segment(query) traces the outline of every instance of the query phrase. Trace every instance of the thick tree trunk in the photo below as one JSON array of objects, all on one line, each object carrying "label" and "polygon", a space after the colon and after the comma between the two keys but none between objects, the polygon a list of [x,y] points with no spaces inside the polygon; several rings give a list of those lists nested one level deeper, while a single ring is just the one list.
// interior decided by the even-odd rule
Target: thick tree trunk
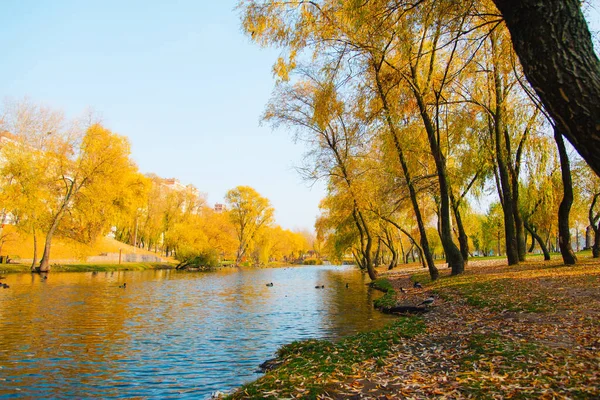
[{"label": "thick tree trunk", "polygon": [[55,231],[58,225],[58,219],[55,220],[47,234],[45,240],[44,247],[44,251],[40,263],[39,272],[50,272],[50,267],[49,263],[50,257],[51,242]]},{"label": "thick tree trunk", "polygon": [[557,145],[560,159],[562,183],[563,183],[563,198],[560,204],[558,214],[559,246],[563,259],[564,263],[568,265],[574,265],[577,260],[572,248],[570,235],[569,216],[573,200],[573,191],[570,165],[567,152],[559,129],[555,126],[554,131],[554,135]]},{"label": "thick tree trunk", "polygon": [[462,255],[465,265],[468,265],[469,254],[468,237],[465,231],[460,212],[459,206],[451,192],[450,194],[450,198],[452,205],[452,207],[455,218],[458,231],[458,237],[461,255]]},{"label": "thick tree trunk", "polygon": [[519,261],[522,262],[526,261],[526,255],[527,249],[526,244],[525,231],[521,214],[519,210],[518,199],[518,183],[512,185],[513,191],[513,218],[515,225],[515,233],[517,241],[517,252]]},{"label": "thick tree trunk", "polygon": [[600,177],[600,62],[594,50],[591,36],[581,9],[580,0],[493,0],[502,14],[512,38],[514,48],[522,64],[525,75],[560,130]]},{"label": "thick tree trunk", "polygon": [[533,238],[537,241],[541,248],[544,255],[544,260],[549,262],[550,258],[550,254],[546,245],[544,241],[530,225],[526,223],[524,223],[524,227],[529,231]]}]

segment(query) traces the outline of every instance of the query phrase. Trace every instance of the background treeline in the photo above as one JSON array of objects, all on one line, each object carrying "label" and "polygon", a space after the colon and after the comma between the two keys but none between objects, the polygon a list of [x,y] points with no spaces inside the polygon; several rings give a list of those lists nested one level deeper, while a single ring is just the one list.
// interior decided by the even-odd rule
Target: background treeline
[{"label": "background treeline", "polygon": [[[472,254],[504,254],[511,266],[525,260],[527,253],[539,248],[548,259],[548,252],[560,250],[566,264],[576,263],[573,247],[578,248],[585,232],[597,258],[599,252],[600,180],[564,143],[560,128],[555,125],[526,81],[502,17],[492,1],[443,1],[393,2],[376,0],[365,2],[328,0],[287,2],[248,0],[240,1],[243,29],[258,45],[279,48],[282,52],[273,69],[278,81],[263,118],[266,122],[295,130],[297,139],[306,142],[310,148],[304,170],[307,179],[327,179],[328,193],[321,205],[322,214],[317,223],[317,236],[329,254],[352,254],[356,262],[374,279],[383,254],[390,268],[415,251],[434,280],[438,276],[434,255],[444,255],[454,275],[461,273]],[[490,193],[497,197],[485,216],[473,210],[473,203]],[[578,243],[572,243],[571,234],[577,235]]]},{"label": "background treeline", "polygon": [[237,263],[262,264],[274,261],[301,262],[312,248],[313,240],[310,233],[291,232],[274,224],[273,207],[252,188],[240,186],[227,192],[225,208],[218,213],[207,204],[204,195],[191,185],[184,186],[174,179],[164,179],[152,174],[141,174],[130,155],[130,145],[126,137],[113,133],[89,116],[68,122],[60,112],[26,101],[5,103],[0,116],[0,250],[5,240],[12,240],[5,225],[11,224],[24,234],[33,236],[32,267],[45,271],[49,270],[52,239],[57,236],[89,244],[112,232],[117,240],[167,256],[172,256],[185,263],[195,262],[214,265],[227,259]]}]

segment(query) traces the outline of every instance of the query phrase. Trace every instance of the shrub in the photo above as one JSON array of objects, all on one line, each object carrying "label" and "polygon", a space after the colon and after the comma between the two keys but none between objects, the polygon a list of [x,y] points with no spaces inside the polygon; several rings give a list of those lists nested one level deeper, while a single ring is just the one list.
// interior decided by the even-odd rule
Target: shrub
[{"label": "shrub", "polygon": [[214,249],[209,249],[195,252],[191,252],[184,254],[179,253],[178,256],[180,263],[178,266],[179,269],[184,268],[197,268],[210,269],[219,267],[219,257],[218,252]]}]

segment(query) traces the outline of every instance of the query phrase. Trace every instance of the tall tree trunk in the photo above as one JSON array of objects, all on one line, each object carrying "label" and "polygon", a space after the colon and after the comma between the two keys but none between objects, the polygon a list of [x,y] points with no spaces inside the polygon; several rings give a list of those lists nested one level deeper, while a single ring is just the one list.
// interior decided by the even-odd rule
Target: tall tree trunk
[{"label": "tall tree trunk", "polygon": [[398,133],[395,125],[392,119],[389,105],[379,77],[379,72],[376,68],[376,81],[379,96],[382,102],[386,122],[394,144],[408,189],[420,236],[420,240],[422,251],[422,261],[424,256],[424,261],[427,265],[431,280],[434,281],[439,278],[439,272],[434,263],[426,233],[425,226],[418,202],[417,195],[403,150],[398,137]]},{"label": "tall tree trunk", "polygon": [[533,238],[537,241],[541,248],[544,256],[544,261],[549,261],[550,259],[550,254],[546,245],[543,239],[537,233],[534,228],[527,223],[525,221],[524,226],[528,231],[529,231]]},{"label": "tall tree trunk", "polygon": [[521,62],[525,75],[560,130],[600,177],[600,100],[600,61],[596,55],[590,33],[578,0],[493,0],[503,16],[510,33],[514,48]]},{"label": "tall tree trunk", "polygon": [[[426,130],[431,152],[435,162],[438,179],[440,200],[440,212],[439,216],[441,224],[441,229],[440,236],[445,255],[449,266],[452,270],[451,275],[457,275],[464,272],[464,260],[460,251],[454,242],[452,238],[449,197],[450,189],[446,169],[446,163],[437,139],[435,128],[428,112],[423,98],[416,88],[413,88],[422,119]],[[413,76],[417,73],[413,71]]]},{"label": "tall tree trunk", "polygon": [[531,244],[528,250],[529,253],[532,253],[535,247],[536,240],[534,236],[532,234],[531,240]]},{"label": "tall tree trunk", "polygon": [[593,197],[591,204],[588,211],[588,215],[590,226],[594,233],[594,243],[592,247],[592,252],[593,258],[600,258],[600,212],[597,214],[594,213],[594,209],[597,202],[600,197],[600,193],[596,193]]},{"label": "tall tree trunk", "polygon": [[[362,262],[368,273],[371,280],[377,279],[377,272],[373,265],[373,260],[371,256],[372,248],[372,237],[365,219],[362,213],[358,207],[358,202],[354,200],[353,218],[359,232],[361,245],[360,251],[361,251]],[[343,175],[347,176],[345,171]]]},{"label": "tall tree trunk", "polygon": [[554,131],[554,135],[557,145],[560,159],[562,183],[563,183],[563,198],[560,204],[558,214],[559,245],[563,260],[566,265],[574,265],[577,260],[572,248],[571,242],[570,231],[569,216],[573,200],[573,191],[570,165],[566,148],[559,130],[555,125]]},{"label": "tall tree trunk", "polygon": [[505,228],[506,252],[509,265],[515,265],[519,263],[519,259],[513,209],[514,205],[511,187],[511,182],[507,165],[506,144],[504,144],[504,95],[501,80],[496,61],[499,56],[496,54],[496,36],[493,31],[489,36],[494,60],[493,71],[495,99],[495,106],[493,118],[494,139],[497,163],[501,187],[500,191],[502,195],[502,205],[504,218]]},{"label": "tall tree trunk", "polygon": [[57,215],[54,220],[49,230],[46,235],[44,246],[44,250],[42,258],[40,262],[39,272],[50,272],[50,267],[49,263],[50,257],[51,242],[54,234],[58,226],[60,220],[64,211],[61,210]]},{"label": "tall tree trunk", "polygon": [[515,225],[515,232],[517,243],[517,252],[519,261],[522,262],[526,261],[526,251],[527,251],[524,225],[519,208],[518,199],[519,194],[518,189],[518,181],[515,180],[512,185],[513,193],[512,199],[513,201],[513,205],[512,209],[513,213],[513,218]]},{"label": "tall tree trunk", "polygon": [[374,261],[373,259],[374,263],[375,267],[376,267],[381,264],[380,260],[381,250],[381,239],[379,239],[377,243],[377,247],[375,252]]},{"label": "tall tree trunk", "polygon": [[38,260],[37,245],[37,233],[35,227],[32,229],[33,239],[33,258],[31,266],[31,272],[35,271],[37,264]]},{"label": "tall tree trunk", "polygon": [[391,258],[390,262],[388,266],[388,270],[392,270],[395,266],[396,268],[398,258],[398,254],[396,250],[392,236],[386,226],[385,232],[386,238],[383,242],[390,251],[391,253]]},{"label": "tall tree trunk", "polygon": [[469,255],[468,237],[465,231],[461,216],[458,202],[455,200],[454,195],[450,192],[450,198],[452,205],[452,207],[455,218],[458,231],[458,237],[460,249],[465,265],[468,263]]},{"label": "tall tree trunk", "polygon": [[592,252],[593,258],[600,258],[600,222],[599,224],[595,230],[594,240],[594,244],[592,248]]}]

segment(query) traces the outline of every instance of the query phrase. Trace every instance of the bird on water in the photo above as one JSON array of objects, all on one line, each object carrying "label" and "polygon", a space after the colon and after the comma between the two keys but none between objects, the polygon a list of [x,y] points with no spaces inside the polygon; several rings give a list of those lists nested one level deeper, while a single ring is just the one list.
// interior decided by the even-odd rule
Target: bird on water
[{"label": "bird on water", "polygon": [[269,287],[273,287],[273,283],[271,282],[269,283],[267,283],[266,286]]},{"label": "bird on water", "polygon": [[126,283],[123,283],[123,285],[119,285],[119,288],[126,288]]}]

